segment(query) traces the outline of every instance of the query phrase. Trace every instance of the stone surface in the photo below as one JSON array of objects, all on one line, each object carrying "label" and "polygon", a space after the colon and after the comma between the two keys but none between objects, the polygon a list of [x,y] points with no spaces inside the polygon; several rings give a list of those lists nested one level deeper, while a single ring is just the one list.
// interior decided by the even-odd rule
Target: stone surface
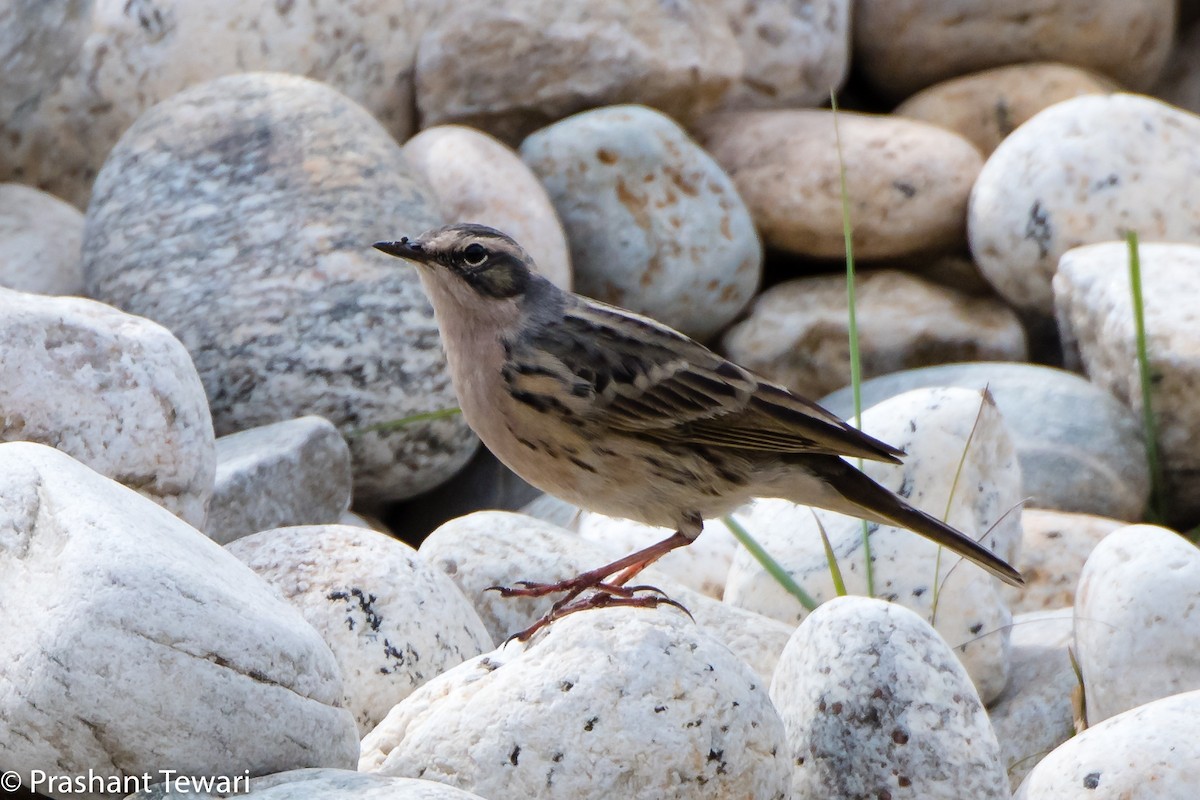
[{"label": "stone surface", "polygon": [[[426,229],[441,222],[432,192],[409,172],[399,147],[366,111],[331,89],[306,79],[278,74],[248,74],[223,78],[182,92],[143,115],[115,147],[98,178],[85,232],[85,276],[90,294],[165,324],[186,344],[204,381],[218,435],[307,414],[323,415],[344,432],[456,405],[430,306],[413,271],[369,247],[372,242]],[[459,416],[351,437],[357,503],[373,504],[417,494],[448,478],[468,460],[477,443]]]},{"label": "stone surface", "polygon": [[[1025,331],[1015,313],[994,297],[972,297],[896,270],[860,272],[855,280],[859,354],[863,378],[870,378],[904,369],[957,361],[994,360],[1023,361],[1027,355]],[[731,360],[806,396],[819,396],[846,385],[850,372],[847,286],[844,273],[799,278],[774,285],[755,299],[746,318],[725,331],[721,340],[721,351]]]},{"label": "stone surface", "polygon": [[1194,22],[1182,31],[1159,80],[1151,94],[1173,105],[1195,114],[1200,114],[1200,25]]},{"label": "stone surface", "polygon": [[972,191],[968,216],[969,246],[985,276],[1012,305],[1048,317],[1053,311],[1051,282],[1063,253],[1081,245],[1124,238],[1125,231],[1136,230],[1144,241],[1200,242],[1200,205],[1184,200],[1200,174],[1200,118],[1147,97],[1127,94],[1082,96],[1056,104],[1034,116],[1005,140],[988,159]]},{"label": "stone surface", "polygon": [[856,63],[870,82],[889,95],[901,97],[939,81],[986,68],[1050,58],[1104,74],[1137,91],[1151,87],[1163,67],[1173,44],[1176,14],[1174,0],[1150,0],[1132,4],[1114,0],[1067,0],[1051,3],[1028,3],[1016,8],[983,0],[895,0],[886,3],[858,2],[855,7],[854,42]]},{"label": "stone surface", "polygon": [[75,208],[53,196],[20,184],[0,184],[0,286],[27,292],[57,295],[79,295],[83,293],[83,279],[81,265],[81,251],[84,223],[83,215]]},{"label": "stone surface", "polygon": [[405,143],[402,151],[408,164],[433,189],[445,219],[450,222],[474,222],[488,225],[509,234],[533,257],[539,272],[558,286],[569,289],[572,283],[570,257],[564,231],[548,195],[537,178],[511,148],[481,131],[459,125],[443,125],[426,129]]},{"label": "stone surface", "polygon": [[18,123],[35,111],[45,95],[52,91],[75,57],[88,32],[93,0],[74,0],[47,3],[42,0],[10,0],[0,7],[0,85],[0,125]]},{"label": "stone surface", "polygon": [[[1200,457],[1194,444],[1200,433],[1200,408],[1195,399],[1200,380],[1200,350],[1195,337],[1200,314],[1193,299],[1200,293],[1200,245],[1147,243],[1139,246],[1147,354],[1152,384],[1152,406],[1157,434],[1158,453],[1164,477],[1167,518],[1191,522],[1200,510]],[[1090,381],[1112,393],[1141,417],[1143,407],[1134,312],[1128,267],[1128,251],[1125,242],[1111,242],[1073,249],[1063,255],[1054,283],[1056,313],[1065,347],[1077,352]]]},{"label": "stone surface", "polygon": [[443,572],[422,560],[411,547],[383,533],[342,525],[316,525],[279,528],[241,538],[228,546],[229,551],[279,591],[322,634],[338,661],[345,686],[344,704],[355,716],[361,736],[372,729],[397,702],[440,673],[493,647],[492,639],[467,599]]},{"label": "stone surface", "polygon": [[[853,226],[855,256],[867,260],[956,248],[965,241],[964,224],[968,194],[983,162],[976,148],[957,134],[922,122],[894,117],[840,112],[837,117]],[[777,110],[750,112],[731,111],[708,116],[699,127],[698,137],[733,179],[766,243],[792,253],[817,257],[842,258],[845,252],[839,163],[833,113],[827,110]]]},{"label": "stone surface", "polygon": [[[1140,519],[1149,495],[1149,474],[1139,417],[1109,393],[1074,373],[1031,364],[999,363],[943,365],[901,372],[863,382],[861,389],[864,408],[911,389],[942,386],[990,390],[1001,412],[1016,448],[1029,507],[1081,512],[1127,520]],[[855,412],[849,387],[821,399],[821,404],[847,419]]]},{"label": "stone surface", "polygon": [[1020,560],[1016,565],[1026,580],[1025,587],[1004,587],[1003,591],[1013,612],[1032,612],[1069,607],[1074,604],[1076,587],[1085,562],[1093,549],[1108,534],[1127,524],[1123,521],[1085,514],[1035,509],[1026,509],[1022,515],[1023,535]]},{"label": "stone surface", "polygon": [[422,37],[416,63],[416,94],[422,127],[456,122],[482,129],[513,145],[532,131],[576,112],[598,106],[622,103],[645,103],[685,122],[716,106],[742,72],[742,56],[720,6],[708,1],[676,0],[668,4],[653,0],[598,4],[587,0],[460,0],[450,14],[439,15]]},{"label": "stone surface", "polygon": [[793,797],[831,798],[1009,798],[1009,792],[998,745],[984,709],[965,671],[944,641],[916,614],[894,604],[862,597],[841,597],[824,604],[800,625],[786,647],[769,693],[783,720],[793,761]]},{"label": "stone surface", "polygon": [[258,778],[253,781],[249,795],[256,800],[310,800],[334,797],[344,800],[485,800],[477,795],[439,782],[407,778],[372,775],[350,770],[324,769],[299,769]]},{"label": "stone surface", "polygon": [[516,642],[468,662],[430,682],[399,705],[363,741],[359,770],[443,781],[494,800],[513,798],[694,798],[699,788],[711,797],[787,798],[788,764],[783,728],[769,700],[764,683],[717,641],[673,608],[651,610],[619,608],[569,615],[526,644]]},{"label": "stone surface", "polygon": [[1084,94],[1105,94],[1119,90],[1118,85],[1109,79],[1088,70],[1053,62],[1036,62],[1000,67],[950,79],[934,85],[908,98],[893,111],[897,115],[921,120],[953,130],[970,141],[987,157],[1010,133],[1040,111],[1054,104]]},{"label": "stone surface", "polygon": [[1093,727],[1066,742],[1039,763],[1015,794],[1014,800],[1192,800],[1200,781],[1200,743],[1195,734],[1195,722],[1200,713],[1200,690],[1168,697],[1127,712]]},{"label": "stone surface", "polygon": [[1091,553],[1081,576],[1075,600],[1075,650],[1085,685],[1088,723],[1092,725],[1134,707],[1176,693],[1200,688],[1200,550],[1174,531],[1149,525],[1126,526],[1104,538]]},{"label": "stone surface", "polygon": [[289,525],[333,523],[349,508],[352,488],[350,454],[345,441],[329,421],[317,416],[307,416],[255,428],[222,437],[216,441],[216,479],[205,532],[218,543],[226,544],[248,534]]},{"label": "stone surface", "polygon": [[45,296],[0,289],[0,441],[35,441],[60,449],[102,474],[132,488],[194,526],[203,526],[213,487],[215,463],[213,429],[200,380],[186,350],[169,331],[153,322],[83,298]]},{"label": "stone surface", "polygon": [[[864,463],[865,472],[921,509],[942,518],[1011,563],[1016,555],[1020,536],[1020,473],[1011,441],[997,407],[982,393],[959,389],[925,389],[897,396],[864,412],[862,430],[907,452],[904,465]],[[936,544],[903,528],[871,524],[869,529],[875,595],[894,601],[930,619],[966,667],[985,702],[997,696],[1007,682],[1010,615],[1001,595],[999,581],[947,551],[940,554]],[[837,595],[818,526],[823,526],[850,594],[867,595],[861,521],[844,515],[765,498],[734,514],[746,529],[819,604]],[[724,598],[726,602],[794,625],[809,614],[795,597],[785,591],[747,551],[738,551],[729,573]]]},{"label": "stone surface", "polygon": [[182,774],[219,775],[265,774],[303,766],[350,767],[359,748],[353,718],[339,705],[342,689],[337,664],[320,636],[266,584],[215,543],[162,508],[53,449],[31,442],[0,444],[0,637],[11,656],[0,665],[0,744],[6,767],[26,776],[35,768],[57,775],[123,776],[174,768]]},{"label": "stone surface", "polygon": [[1014,790],[1043,757],[1075,734],[1073,696],[1080,686],[1068,651],[1073,639],[1072,609],[1067,607],[1014,615],[1012,630],[1012,671],[1009,683],[1002,694],[989,708],[989,717],[1000,746],[1002,762],[1006,765],[1010,786]]},{"label": "stone surface", "polygon": [[644,314],[700,339],[711,337],[735,317],[752,297],[760,280],[762,253],[750,216],[730,178],[674,121],[651,109],[637,106],[618,106],[581,113],[536,132],[521,145],[521,156],[545,185],[567,233],[578,292]]}]

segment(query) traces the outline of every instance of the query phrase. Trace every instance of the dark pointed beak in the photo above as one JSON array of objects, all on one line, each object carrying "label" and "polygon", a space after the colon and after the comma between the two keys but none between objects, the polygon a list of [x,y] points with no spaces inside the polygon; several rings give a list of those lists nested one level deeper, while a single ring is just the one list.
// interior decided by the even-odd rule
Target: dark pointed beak
[{"label": "dark pointed beak", "polygon": [[374,243],[373,247],[387,254],[404,259],[424,263],[430,261],[430,256],[419,243],[412,241],[406,236],[397,241],[383,241]]}]

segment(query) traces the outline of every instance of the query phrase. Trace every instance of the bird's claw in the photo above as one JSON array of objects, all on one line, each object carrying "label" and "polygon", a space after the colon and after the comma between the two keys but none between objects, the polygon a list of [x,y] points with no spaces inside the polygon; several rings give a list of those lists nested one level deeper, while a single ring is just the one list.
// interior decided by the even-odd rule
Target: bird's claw
[{"label": "bird's claw", "polygon": [[577,591],[556,602],[548,612],[531,626],[508,637],[505,644],[515,639],[524,642],[529,640],[533,635],[553,622],[568,615],[587,610],[613,607],[656,608],[661,605],[671,606],[681,611],[694,621],[694,617],[686,607],[670,597],[660,588],[648,585],[624,586],[600,583],[594,585],[595,591],[579,599]]}]

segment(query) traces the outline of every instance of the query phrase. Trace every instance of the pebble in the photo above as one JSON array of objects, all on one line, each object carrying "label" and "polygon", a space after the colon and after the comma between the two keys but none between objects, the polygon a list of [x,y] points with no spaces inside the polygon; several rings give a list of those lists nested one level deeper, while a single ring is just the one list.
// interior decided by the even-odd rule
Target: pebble
[{"label": "pebble", "polygon": [[0,6],[0,63],[5,67],[0,73],[0,126],[10,125],[35,112],[46,94],[50,93],[70,66],[89,31],[93,0],[75,0],[65,3],[46,3],[41,0],[16,0]]},{"label": "pebble", "polygon": [[1194,800],[1200,781],[1200,740],[1196,735],[1196,720],[1200,713],[1200,691],[1193,691],[1165,698],[1136,708],[1093,727],[1067,741],[1039,763],[1015,793],[1014,800]]},{"label": "pebble", "polygon": [[[1140,417],[1106,391],[1074,373],[1038,365],[1018,363],[960,363],[908,370],[862,382],[861,391],[864,408],[911,389],[939,386],[955,386],[979,390],[986,387],[993,396],[1017,450],[1028,507],[1085,513],[1125,520],[1140,520],[1149,496],[1150,482]],[[820,403],[846,419],[855,413],[849,386],[822,399]]]},{"label": "pebble", "polygon": [[[1012,563],[1019,545],[1021,482],[1014,452],[1001,415],[987,396],[975,391],[942,388],[919,390],[895,397],[868,410],[863,417],[863,431],[908,452],[903,466],[866,462],[864,471],[923,510],[939,516]],[[1007,683],[1010,615],[995,578],[945,551],[939,563],[937,545],[903,528],[873,524],[869,527],[875,595],[896,602],[934,621],[934,626],[954,649],[986,702],[997,696]],[[735,515],[747,530],[819,604],[837,596],[818,526],[823,526],[850,594],[868,595],[862,552],[862,522],[852,517],[777,500],[759,500]],[[809,614],[800,601],[784,590],[748,552],[739,550],[730,569],[724,602],[792,624],[801,623]]]},{"label": "pebble", "polygon": [[517,641],[441,675],[398,705],[363,741],[359,771],[438,780],[496,800],[521,797],[588,799],[619,797],[637,800],[708,797],[787,798],[789,773],[783,727],[768,698],[765,684],[725,647],[677,610],[612,608],[567,616],[526,644]]},{"label": "pebble", "polygon": [[81,252],[84,224],[83,215],[72,206],[47,193],[19,184],[0,184],[0,286],[21,291],[53,295],[81,295],[83,291]]},{"label": "pebble", "polygon": [[514,237],[533,258],[540,273],[560,288],[571,289],[572,273],[566,237],[546,190],[516,152],[498,140],[478,130],[458,125],[444,125],[425,129],[403,145],[403,153],[410,168],[433,189],[444,216],[448,221],[483,223]]},{"label": "pebble", "polygon": [[1026,509],[1022,514],[1023,536],[1018,567],[1027,583],[1022,587],[1004,587],[1003,592],[1013,612],[1034,612],[1073,606],[1076,587],[1085,562],[1092,551],[1104,537],[1127,524],[1123,521],[1086,514],[1035,509]]},{"label": "pebble", "polygon": [[485,800],[477,795],[439,782],[399,777],[390,777],[361,773],[354,770],[322,769],[299,769],[254,779],[251,783],[250,797],[254,800],[323,800],[334,797],[344,800]]},{"label": "pebble", "polygon": [[[877,259],[959,248],[966,242],[964,224],[968,195],[984,161],[973,145],[955,133],[920,121],[839,111],[837,118],[854,234],[854,253],[860,259]],[[834,114],[827,110],[728,111],[707,117],[697,129],[700,140],[733,179],[767,245],[795,254],[823,258],[843,258],[845,249],[838,140],[835,136]]]},{"label": "pebble", "polygon": [[700,340],[710,338],[731,321],[751,299],[760,281],[762,254],[752,220],[732,181],[677,123],[655,110],[638,106],[615,106],[581,113],[534,133],[521,144],[521,156],[543,182],[567,232],[578,292],[644,314]]},{"label": "pebble", "polygon": [[1182,31],[1159,81],[1150,94],[1172,105],[1195,114],[1200,114],[1200,25],[1194,22]]},{"label": "pebble", "polygon": [[1200,242],[1200,207],[1177,201],[1188,194],[1200,173],[1200,117],[1147,97],[1128,94],[1082,96],[1056,104],[1034,116],[1000,144],[980,172],[969,202],[968,227],[971,250],[982,271],[998,292],[1015,307],[1046,318],[1054,312],[1051,282],[1064,252],[1081,245],[1124,238],[1126,230],[1137,230],[1144,241]]},{"label": "pebble", "polygon": [[798,627],[785,649],[770,689],[770,697],[782,717],[793,762],[792,797],[818,798],[1010,798],[998,744],[983,706],[961,664],[936,631],[914,613],[898,605],[864,597],[839,597],[821,606]]},{"label": "pebble", "polygon": [[1000,67],[949,79],[916,93],[895,108],[893,114],[928,122],[954,131],[973,143],[985,156],[990,155],[1005,137],[1040,111],[1054,104],[1084,94],[1104,94],[1119,91],[1119,86],[1111,80],[1089,70],[1053,62],[1032,62]]},{"label": "pebble", "polygon": [[[883,270],[860,273],[856,279],[858,342],[863,378],[870,378],[908,368],[948,362],[983,360],[1024,360],[1027,356],[1025,331],[1015,313],[995,297],[973,297],[904,272]],[[722,335],[721,349],[729,359],[806,396],[820,396],[845,385],[851,373],[846,279],[843,273],[798,278],[774,285],[756,297],[746,317]]]},{"label": "pebble", "polygon": [[166,768],[197,775],[259,775],[305,766],[351,767],[359,748],[353,716],[340,706],[342,683],[336,661],[317,632],[269,586],[214,542],[154,503],[85,467],[64,453],[37,443],[13,442],[0,445],[0,629],[0,638],[14,657],[0,661],[0,747],[6,767],[28,778],[33,769],[56,775],[138,775]]},{"label": "pebble", "polygon": [[0,441],[36,441],[59,449],[104,475],[129,486],[194,526],[203,527],[213,488],[215,460],[213,427],[201,382],[185,348],[168,330],[153,322],[83,298],[37,295],[0,288]]},{"label": "pebble", "polygon": [[349,508],[352,488],[350,454],[344,439],[329,421],[314,415],[258,427],[221,437],[216,442],[216,476],[206,531],[218,543],[227,544],[243,536],[276,527],[337,522]]},{"label": "pebble", "polygon": [[344,706],[354,714],[361,735],[371,730],[396,703],[445,670],[493,648],[493,641],[468,600],[442,571],[427,563],[410,546],[383,533],[344,525],[309,525],[263,531],[230,543],[228,550],[279,591],[324,638],[337,659],[344,680]]},{"label": "pebble", "polygon": [[1082,674],[1086,693],[1088,722],[1093,725],[1130,709],[1168,695],[1200,688],[1200,550],[1176,532],[1150,525],[1130,525],[1108,535],[1096,546],[1084,567],[1075,598],[1075,652]]},{"label": "pebble", "polygon": [[[417,233],[441,223],[433,193],[408,170],[399,146],[367,112],[330,88],[294,75],[252,73],[227,77],[184,91],[145,113],[113,149],[97,181],[86,221],[84,270],[89,294],[166,324],[188,347],[204,382],[218,435],[308,414],[324,416],[344,432],[456,405],[431,309],[414,271],[370,247],[371,242]],[[447,479],[467,462],[478,443],[460,416],[384,431],[375,430],[351,437],[357,503],[371,505],[415,495]]]}]

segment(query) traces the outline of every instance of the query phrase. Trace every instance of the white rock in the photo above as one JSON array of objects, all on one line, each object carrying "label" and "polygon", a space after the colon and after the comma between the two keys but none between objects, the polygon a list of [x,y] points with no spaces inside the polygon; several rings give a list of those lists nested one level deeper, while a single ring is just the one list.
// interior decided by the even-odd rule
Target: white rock
[{"label": "white rock", "polygon": [[1014,800],[1194,800],[1200,781],[1200,740],[1196,735],[1196,720],[1200,715],[1200,690],[1168,697],[1139,707],[1092,727],[1063,744],[1038,764],[1015,794]]},{"label": "white rock", "polygon": [[65,3],[46,3],[39,0],[12,0],[0,6],[0,63],[5,67],[0,73],[0,125],[20,120],[34,112],[46,94],[50,93],[71,64],[89,29],[92,0],[77,0]]},{"label": "white rock", "polygon": [[841,597],[823,605],[801,624],[787,645],[771,685],[770,696],[784,721],[793,762],[793,797],[816,798],[1008,798],[1008,784],[1000,758],[1000,750],[985,711],[965,671],[940,636],[917,615],[895,604],[861,597]]},{"label": "white rock", "polygon": [[1093,724],[1140,705],[1169,695],[1200,688],[1200,550],[1173,531],[1149,525],[1124,526],[1103,539],[1087,560],[1075,599],[1075,651],[1084,680],[1088,723]]},{"label": "white rock", "polygon": [[246,535],[276,527],[337,522],[350,506],[352,483],[350,452],[343,437],[329,421],[317,416],[307,416],[255,428],[221,437],[216,442],[216,478],[206,531],[217,543],[226,544]]},{"label": "white rock", "polygon": [[[908,452],[904,465],[865,463],[864,471],[917,506],[976,538],[1011,563],[1019,546],[1021,485],[1014,451],[999,411],[985,394],[962,389],[925,389],[902,394],[868,410],[863,417],[863,430]],[[932,621],[966,667],[985,702],[997,696],[1007,682],[1010,615],[994,577],[946,551],[939,557],[938,546],[907,529],[871,524],[870,535],[875,595],[902,604]],[[817,524],[823,524],[850,594],[867,595],[862,539],[862,523],[857,519],[780,500],[759,500],[735,515],[751,534],[818,603],[837,596]],[[747,551],[739,551],[731,568],[724,597],[726,602],[796,625],[809,614],[796,598],[785,591]]]},{"label": "white rock", "polygon": [[355,715],[361,734],[371,730],[397,702],[433,677],[462,662],[493,648],[493,642],[471,605],[448,576],[424,561],[410,546],[383,533],[342,525],[314,525],[280,528],[246,536],[228,545],[228,550],[279,591],[320,632],[338,660],[345,688],[344,705]]},{"label": "white rock", "polygon": [[36,768],[53,774],[119,776],[174,768],[182,774],[219,775],[265,774],[303,766],[350,767],[358,750],[353,716],[340,706],[342,685],[336,661],[318,634],[260,578],[208,538],[157,505],[94,472],[60,452],[36,443],[0,444],[0,637],[11,656],[0,663],[0,745],[5,767],[26,775]]},{"label": "white rock", "polygon": [[185,347],[164,326],[87,299],[29,294],[0,288],[0,441],[35,441],[56,447],[104,475],[133,488],[194,526],[203,527],[213,486],[215,463],[213,427],[203,387]]},{"label": "white rock", "polygon": [[57,295],[79,295],[83,293],[81,251],[84,223],[83,215],[75,208],[50,194],[16,183],[0,184],[0,286],[27,292]]},{"label": "white rock", "polygon": [[1027,583],[1022,587],[1003,587],[1002,591],[1014,614],[1070,607],[1074,604],[1076,587],[1088,556],[1103,538],[1127,523],[1118,520],[1090,515],[1034,509],[1026,509],[1022,514],[1023,537],[1017,566]]},{"label": "white rock", "polygon": [[782,798],[788,797],[788,763],[783,728],[760,679],[718,642],[674,609],[649,610],[616,608],[567,616],[526,644],[515,642],[445,673],[400,703],[363,742],[359,770],[443,781],[496,800],[521,797],[642,799],[712,797]]},{"label": "white rock", "polygon": [[321,800],[335,797],[341,800],[485,800],[475,794],[441,783],[416,779],[373,775],[348,770],[326,769],[299,769],[258,778],[252,781],[251,792],[247,795],[255,800]]}]

